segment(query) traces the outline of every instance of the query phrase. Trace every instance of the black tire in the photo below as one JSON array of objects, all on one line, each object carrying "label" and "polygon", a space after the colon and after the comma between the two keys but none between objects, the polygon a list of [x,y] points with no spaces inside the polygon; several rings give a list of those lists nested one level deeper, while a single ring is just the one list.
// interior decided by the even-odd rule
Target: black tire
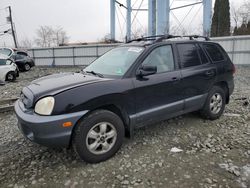
[{"label": "black tire", "polygon": [[16,76],[15,72],[11,71],[12,72],[8,72],[6,76],[6,81],[11,81],[12,82],[16,80]]},{"label": "black tire", "polygon": [[[107,160],[113,156],[120,148],[122,144],[125,132],[124,131],[124,126],[122,121],[119,116],[112,112],[107,110],[98,110],[94,111],[82,119],[76,126],[73,133],[72,145],[75,151],[79,156],[83,160],[90,163],[96,163]],[[107,123],[105,131],[105,136],[101,136],[101,126],[103,122],[103,124]],[[107,137],[111,130],[116,131],[116,136],[109,139],[105,137]],[[96,143],[100,145],[92,152],[90,148],[92,144]],[[95,131],[95,135],[98,134],[98,138],[93,138],[93,139],[89,136],[91,131]],[[108,144],[110,147],[106,152],[104,148],[104,144]],[[105,141],[101,140],[102,137],[104,137]],[[106,131],[110,128],[109,132]],[[113,127],[108,127],[111,125]]]},{"label": "black tire", "polygon": [[30,64],[29,63],[25,63],[24,68],[25,71],[29,71],[31,68]]},{"label": "black tire", "polygon": [[[205,104],[203,108],[200,112],[203,118],[206,119],[214,120],[219,118],[223,113],[225,108],[226,99],[225,94],[225,92],[221,87],[217,86],[213,86],[209,93],[208,94]],[[214,103],[213,104],[213,100],[214,98],[218,98]],[[221,98],[221,103],[219,102],[219,95]],[[220,107],[220,108],[218,107],[219,105]],[[217,101],[218,99],[218,103]],[[210,105],[211,103],[211,107]]]}]

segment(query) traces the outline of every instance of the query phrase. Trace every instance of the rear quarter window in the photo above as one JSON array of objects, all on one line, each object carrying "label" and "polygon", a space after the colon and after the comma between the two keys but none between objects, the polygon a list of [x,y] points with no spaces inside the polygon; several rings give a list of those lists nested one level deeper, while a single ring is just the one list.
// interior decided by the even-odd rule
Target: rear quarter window
[{"label": "rear quarter window", "polygon": [[225,58],[221,50],[218,45],[214,44],[203,44],[203,47],[208,54],[212,60],[214,62],[223,61]]}]

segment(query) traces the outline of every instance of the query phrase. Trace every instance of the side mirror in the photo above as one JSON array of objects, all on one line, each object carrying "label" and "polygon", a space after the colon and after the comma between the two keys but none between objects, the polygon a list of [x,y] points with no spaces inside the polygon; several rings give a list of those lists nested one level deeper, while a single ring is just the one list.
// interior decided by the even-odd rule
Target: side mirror
[{"label": "side mirror", "polygon": [[141,67],[137,70],[136,75],[137,76],[141,77],[155,74],[157,71],[157,67],[155,66],[143,66]]}]

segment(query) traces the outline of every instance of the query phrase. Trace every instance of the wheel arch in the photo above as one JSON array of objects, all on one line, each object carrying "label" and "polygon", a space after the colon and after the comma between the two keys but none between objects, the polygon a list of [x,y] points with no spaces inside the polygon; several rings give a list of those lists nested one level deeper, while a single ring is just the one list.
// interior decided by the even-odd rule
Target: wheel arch
[{"label": "wheel arch", "polygon": [[90,110],[79,119],[76,123],[72,129],[72,132],[70,138],[69,147],[71,147],[72,143],[72,142],[74,131],[77,126],[82,120],[83,119],[87,116],[94,111],[101,110],[106,110],[110,111],[114,113],[121,118],[122,121],[124,125],[125,131],[125,135],[126,137],[130,137],[130,122],[129,117],[125,111],[119,106],[114,104],[105,104],[105,105],[94,108]]},{"label": "wheel arch", "polygon": [[13,73],[14,75],[12,76],[15,76],[15,71],[11,70],[11,71],[6,72],[5,77],[5,81],[8,81],[8,77],[7,79],[8,74]]},{"label": "wheel arch", "polygon": [[221,81],[216,83],[213,85],[221,87],[224,91],[225,92],[226,100],[226,104],[228,104],[230,99],[229,93],[229,89],[228,85],[226,81]]}]

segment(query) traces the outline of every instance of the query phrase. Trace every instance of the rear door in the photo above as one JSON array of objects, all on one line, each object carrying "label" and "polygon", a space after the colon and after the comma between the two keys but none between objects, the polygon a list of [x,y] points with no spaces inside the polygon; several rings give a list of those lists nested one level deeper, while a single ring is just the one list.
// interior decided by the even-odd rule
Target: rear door
[{"label": "rear door", "polygon": [[166,45],[157,47],[150,52],[148,56],[144,59],[140,66],[144,65],[153,66],[157,66],[157,73],[153,75],[147,76],[140,78],[136,77],[132,79],[135,87],[136,103],[136,116],[135,114],[136,121],[136,125],[139,126],[143,125],[145,122],[149,124],[153,122],[162,120],[172,116],[176,113],[180,113],[182,111],[184,102],[180,99],[179,93],[181,92],[180,81],[180,70],[176,69],[174,57],[172,49],[172,45]]},{"label": "rear door", "polygon": [[178,52],[179,58],[179,62],[181,69],[181,77],[182,75],[181,84],[182,88],[181,95],[184,100],[185,105],[184,110],[187,111],[192,111],[200,109],[204,104],[208,93],[215,80],[216,76],[216,66],[210,62],[207,56],[202,49],[198,44],[193,42],[194,43],[177,43],[176,48]]}]

